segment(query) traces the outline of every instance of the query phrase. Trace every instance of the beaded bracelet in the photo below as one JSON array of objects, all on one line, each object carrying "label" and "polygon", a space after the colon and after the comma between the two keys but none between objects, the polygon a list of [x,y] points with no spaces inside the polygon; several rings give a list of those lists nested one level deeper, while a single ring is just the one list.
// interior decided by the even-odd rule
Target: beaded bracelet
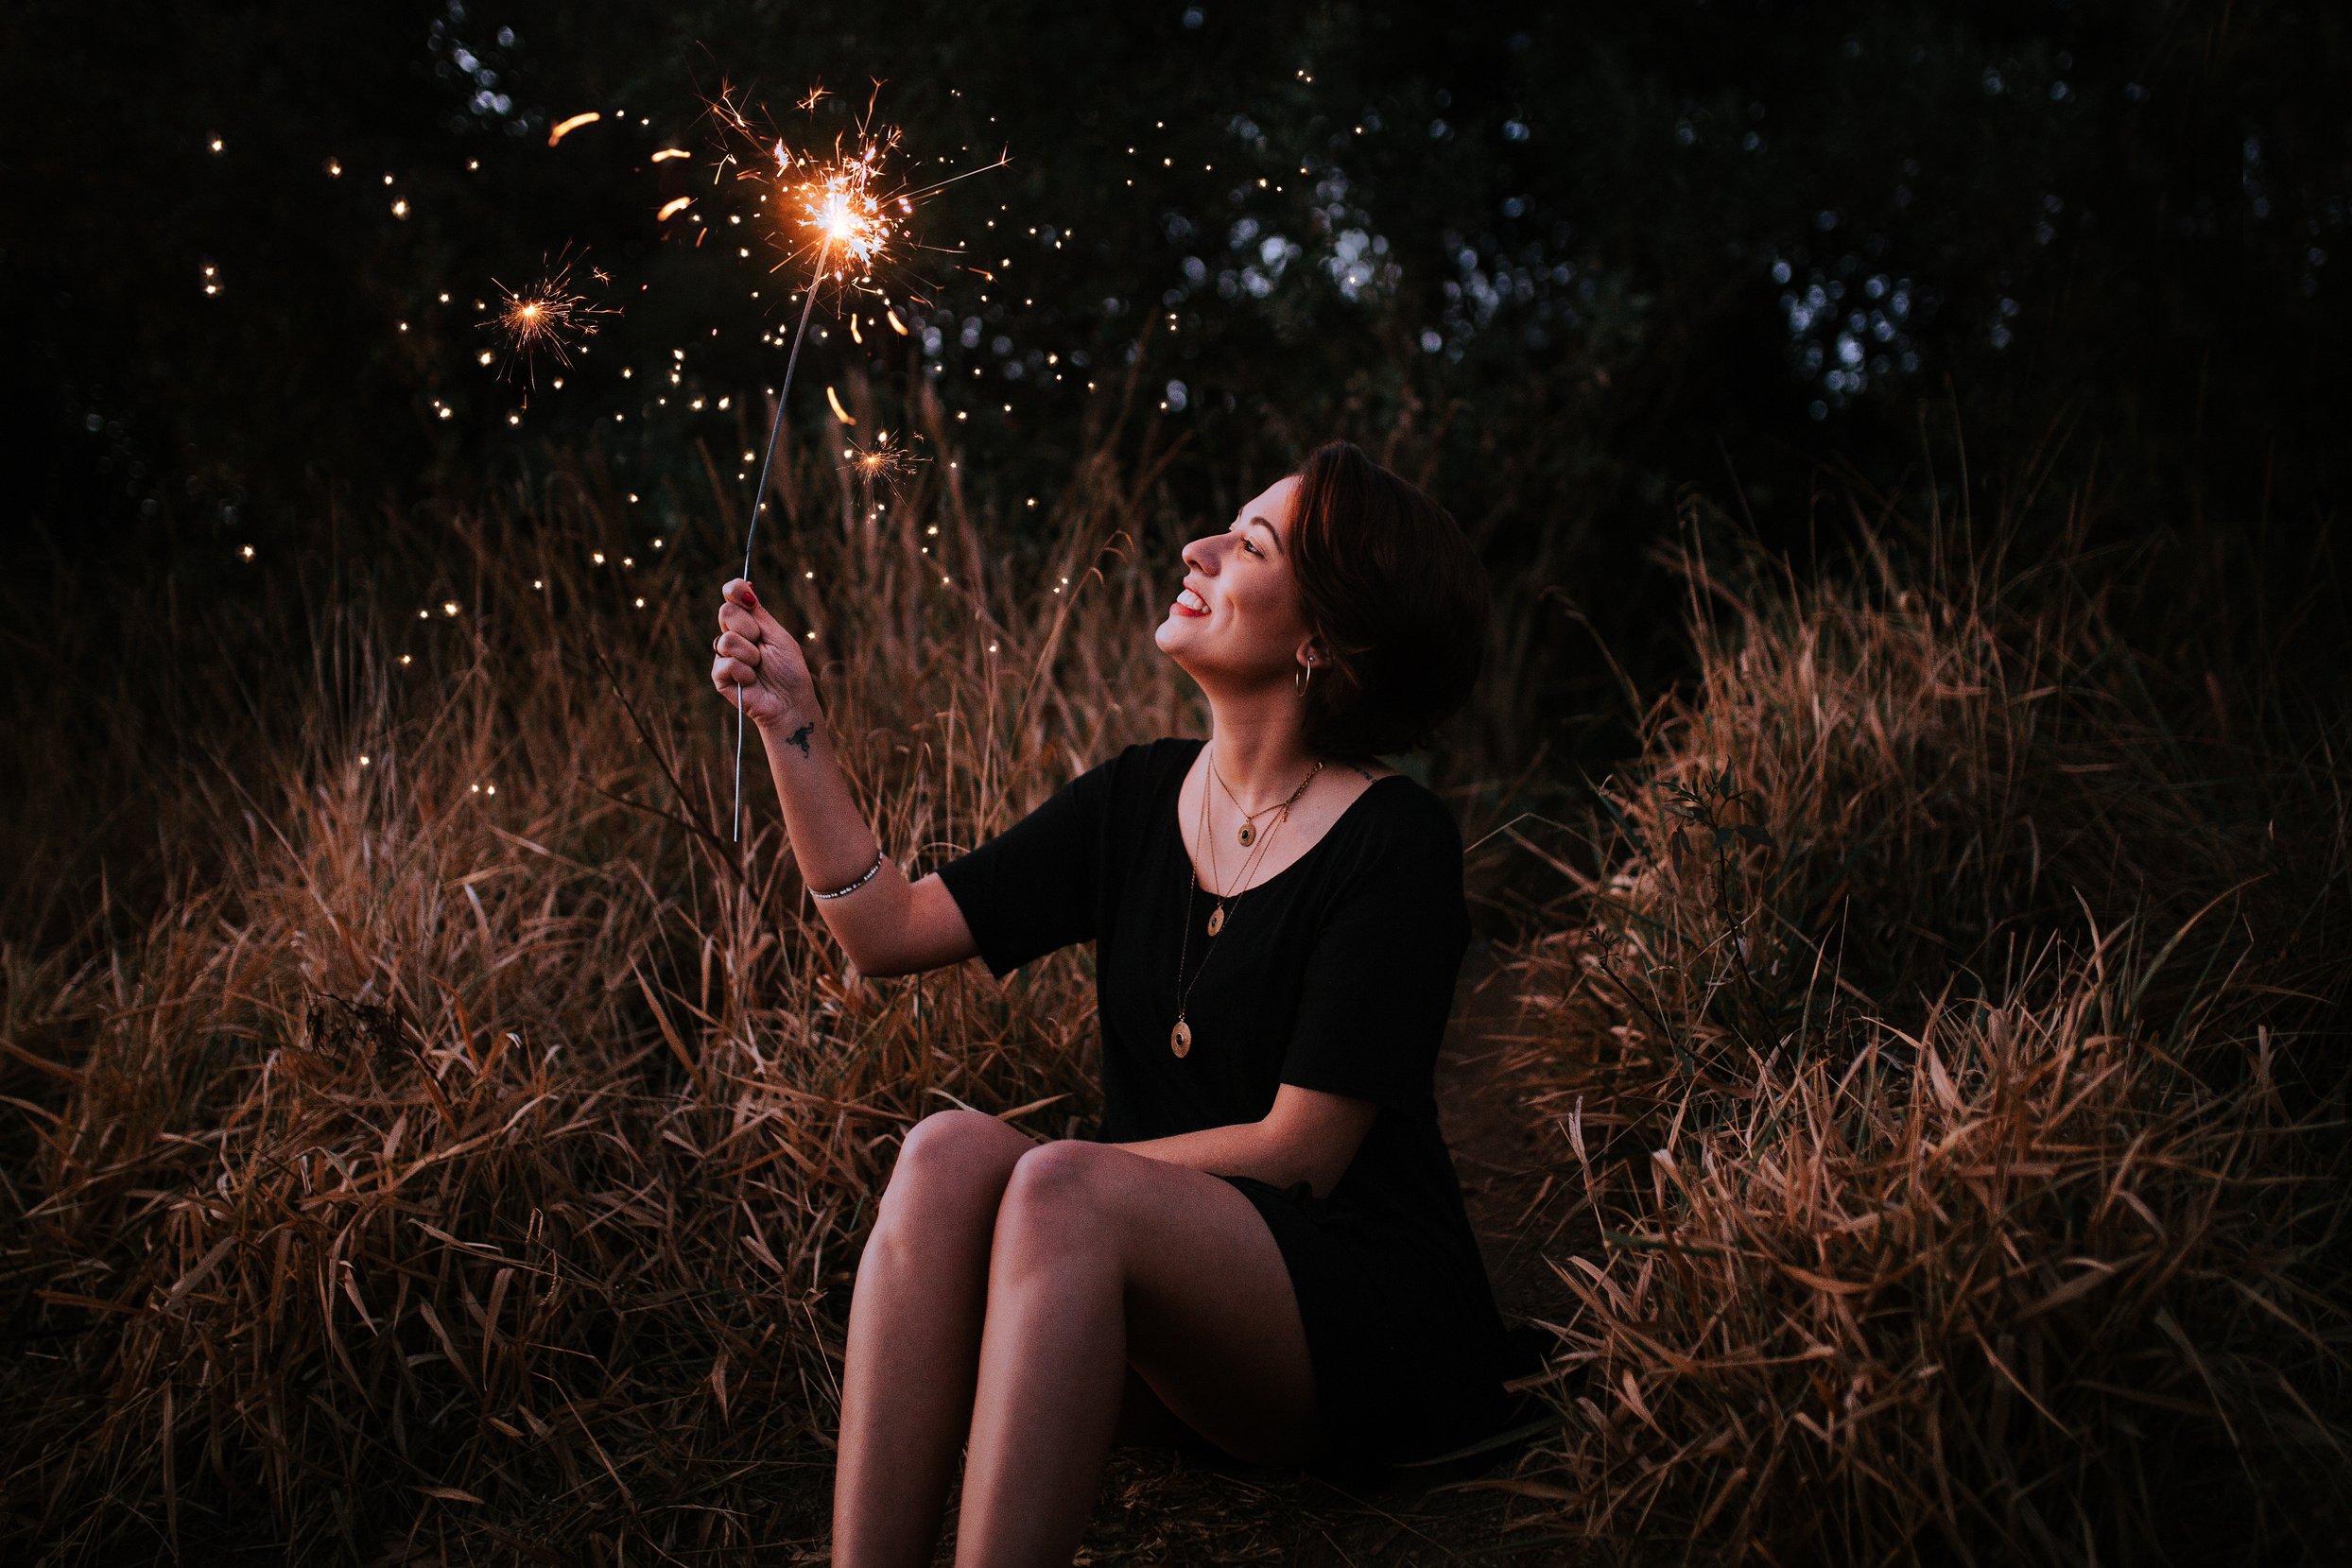
[{"label": "beaded bracelet", "polygon": [[821,891],[810,887],[811,894],[818,899],[832,899],[843,896],[857,889],[878,872],[883,861],[883,852],[878,848],[873,864],[858,879],[845,887],[834,891]]}]

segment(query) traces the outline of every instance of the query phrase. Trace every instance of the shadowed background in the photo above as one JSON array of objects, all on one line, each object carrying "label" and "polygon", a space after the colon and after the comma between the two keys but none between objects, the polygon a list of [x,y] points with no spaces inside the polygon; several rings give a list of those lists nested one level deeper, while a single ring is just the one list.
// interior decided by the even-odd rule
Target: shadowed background
[{"label": "shadowed background", "polygon": [[[1505,1309],[1552,1335],[1543,1428],[1446,1473],[1360,1492],[1122,1454],[1089,1550],[1143,1561],[1624,1558],[2286,1561],[2341,1540],[2347,1434],[2343,1054],[2347,623],[2338,558],[2352,152],[2342,18],[2318,6],[1688,4],[1594,9],[1005,5],[437,6],[356,9],[20,6],[0,27],[0,295],[11,307],[0,595],[0,1301],[8,1344],[0,1527],[58,1561],[252,1549],[330,1559],[821,1555],[834,1385],[854,1264],[905,1126],[952,1103],[1061,1137],[1093,1110],[1091,956],[1060,954],[1000,988],[961,970],[875,982],[840,968],[754,773],[745,853],[725,840],[731,723],[705,679],[713,592],[736,565],[791,287],[713,172],[701,98],[728,87],[824,145],[868,102],[943,172],[1012,158],[934,198],[917,228],[995,279],[936,258],[891,284],[906,333],[816,313],[753,573],[807,648],[851,782],[910,875],[992,834],[1119,744],[1205,726],[1198,697],[1147,640],[1182,572],[1176,551],[1328,435],[1355,438],[1448,505],[1478,542],[1496,592],[1485,678],[1414,772],[1461,817],[1478,940],[1439,1088]],[[568,246],[607,273],[597,336],[526,386],[485,365],[487,303]],[[889,428],[924,459],[899,489],[867,485],[839,454]]]},{"label": "shadowed background", "polygon": [[[642,500],[629,521],[648,537],[709,495],[702,456],[755,445],[784,282],[652,213],[674,194],[711,194],[698,97],[730,84],[823,143],[870,95],[917,159],[1012,152],[1012,166],[943,192],[917,227],[1006,277],[994,295],[966,276],[937,292],[937,339],[812,340],[794,422],[813,440],[827,417],[815,387],[861,373],[888,391],[928,377],[955,411],[971,489],[1003,508],[993,541],[1029,532],[1021,501],[1067,471],[1131,352],[1182,453],[1163,475],[1173,507],[1198,527],[1327,433],[1376,441],[1473,526],[1499,575],[1541,564],[1644,669],[1678,659],[1643,547],[1666,530],[1678,486],[1743,501],[1766,538],[1802,548],[1825,466],[1887,488],[1924,476],[1923,419],[1998,477],[2054,462],[2140,516],[2237,529],[2309,528],[2343,484],[2347,164],[2342,18],[2324,7],[1680,4],[1626,9],[1157,5],[1070,21],[1056,7],[901,4],[578,8],[498,3],[300,9],[21,7],[10,24],[5,293],[16,310],[8,427],[27,459],[10,489],[39,547],[172,564],[190,589],[231,597],[318,549],[328,507],[363,526],[590,455]],[[613,273],[613,319],[560,394],[542,387],[518,428],[519,389],[480,367],[479,302],[570,243]],[[1572,715],[1590,712],[1597,664],[1580,648],[1543,670]],[[588,109],[606,116],[549,148],[549,126]],[[666,409],[644,380],[677,365],[684,378]],[[836,94],[811,115],[790,108],[811,83]]]}]

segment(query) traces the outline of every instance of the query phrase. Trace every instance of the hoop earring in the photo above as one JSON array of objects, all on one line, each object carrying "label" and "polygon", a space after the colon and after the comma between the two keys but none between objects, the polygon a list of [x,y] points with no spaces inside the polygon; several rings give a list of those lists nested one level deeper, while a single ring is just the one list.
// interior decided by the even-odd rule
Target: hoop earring
[{"label": "hoop earring", "polygon": [[1311,685],[1312,666],[1313,662],[1311,654],[1302,675],[1294,675],[1294,691],[1303,697],[1307,687]]}]

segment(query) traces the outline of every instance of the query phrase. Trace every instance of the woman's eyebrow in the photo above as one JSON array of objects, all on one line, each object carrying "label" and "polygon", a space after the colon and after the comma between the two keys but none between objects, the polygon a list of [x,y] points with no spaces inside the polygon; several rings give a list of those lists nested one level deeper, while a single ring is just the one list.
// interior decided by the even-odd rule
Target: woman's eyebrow
[{"label": "woman's eyebrow", "polygon": [[1246,520],[1244,526],[1254,525],[1265,528],[1277,552],[1281,552],[1282,546],[1279,534],[1264,518],[1254,516]]}]

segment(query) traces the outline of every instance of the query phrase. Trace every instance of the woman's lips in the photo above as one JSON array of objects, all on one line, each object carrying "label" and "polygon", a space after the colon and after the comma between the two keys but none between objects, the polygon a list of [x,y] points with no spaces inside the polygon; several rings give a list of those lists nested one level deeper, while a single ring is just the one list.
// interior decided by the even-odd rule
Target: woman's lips
[{"label": "woman's lips", "polygon": [[1199,618],[1206,616],[1209,612],[1204,610],[1194,610],[1180,600],[1170,602],[1171,612],[1188,617]]}]

